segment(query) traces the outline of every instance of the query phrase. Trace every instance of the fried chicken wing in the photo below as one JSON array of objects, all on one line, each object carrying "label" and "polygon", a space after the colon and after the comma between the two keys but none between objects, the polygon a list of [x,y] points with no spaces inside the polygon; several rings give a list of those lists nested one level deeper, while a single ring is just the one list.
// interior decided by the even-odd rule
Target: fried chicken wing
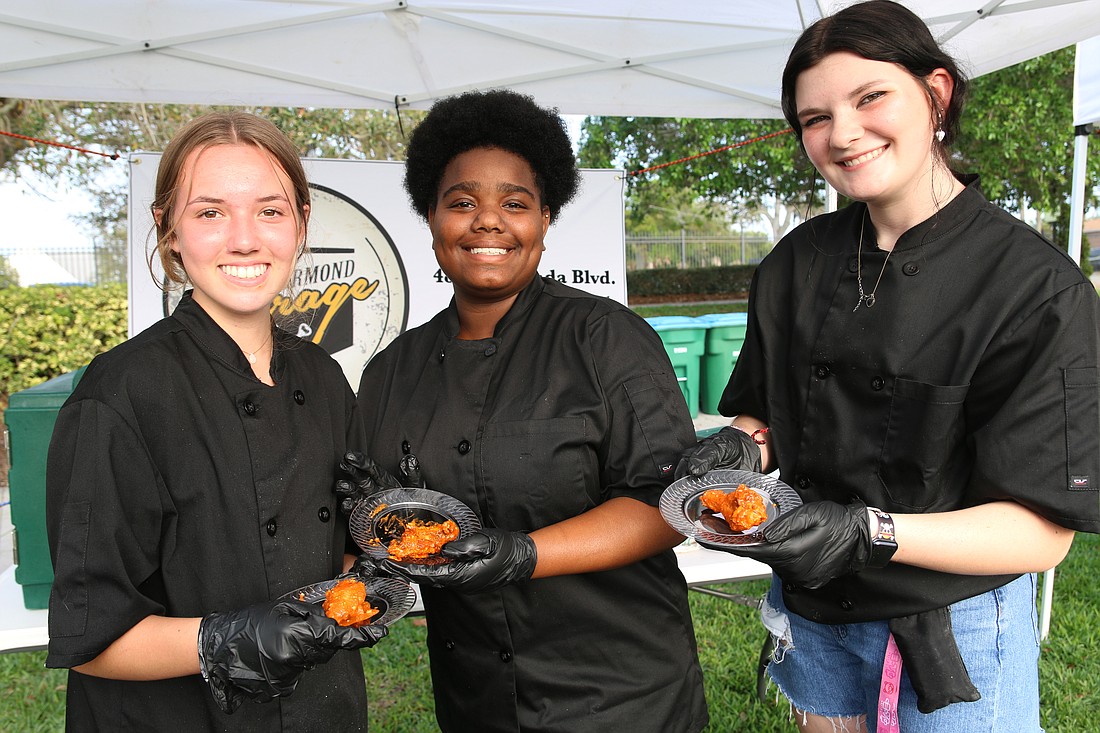
[{"label": "fried chicken wing", "polygon": [[443,545],[459,537],[458,525],[453,520],[447,520],[442,523],[412,519],[405,523],[403,532],[399,538],[391,541],[388,547],[390,560],[423,559],[438,555]]},{"label": "fried chicken wing", "polygon": [[337,583],[333,588],[326,592],[325,599],[322,606],[326,616],[333,619],[341,626],[359,627],[368,624],[371,618],[378,614],[380,609],[373,608],[366,599],[366,589],[365,584],[353,578],[345,578]]},{"label": "fried chicken wing", "polygon": [[728,493],[718,489],[709,489],[700,496],[700,501],[710,510],[721,515],[733,531],[743,531],[759,525],[768,519],[764,499],[755,491],[741,483],[734,491]]}]

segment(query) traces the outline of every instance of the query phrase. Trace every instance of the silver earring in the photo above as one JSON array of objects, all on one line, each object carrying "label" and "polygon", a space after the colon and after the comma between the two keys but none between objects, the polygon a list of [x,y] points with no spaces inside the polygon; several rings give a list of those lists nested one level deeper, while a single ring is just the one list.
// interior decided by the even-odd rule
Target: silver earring
[{"label": "silver earring", "polygon": [[942,143],[944,139],[946,134],[943,129],[938,129],[935,133],[935,137],[937,141]]}]

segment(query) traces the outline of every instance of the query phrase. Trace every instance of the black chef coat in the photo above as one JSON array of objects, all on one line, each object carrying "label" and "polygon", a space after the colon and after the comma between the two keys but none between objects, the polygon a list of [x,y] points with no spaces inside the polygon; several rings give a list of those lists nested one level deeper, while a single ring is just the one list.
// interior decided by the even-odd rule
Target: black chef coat
[{"label": "black chef coat", "polygon": [[[752,287],[746,341],[719,407],[723,415],[750,414],[767,420],[782,479],[796,487],[804,500],[861,498],[870,505],[901,513],[943,512],[997,500],[1015,500],[1055,523],[1079,531],[1100,531],[1100,402],[1098,384],[1100,302],[1092,284],[1063,252],[1018,220],[986,201],[973,177],[965,190],[934,216],[903,234],[885,266],[874,307],[857,308],[857,246],[861,225],[864,231],[862,272],[865,291],[871,288],[888,254],[874,245],[874,233],[862,202],[811,220],[783,239],[758,267]],[[1014,576],[958,576],[895,563],[835,580],[817,592],[786,585],[787,606],[806,617],[830,623],[890,618],[942,606],[1002,585]]]},{"label": "black chef coat", "polygon": [[[454,303],[425,325],[405,333],[366,366],[359,391],[360,411],[367,417],[368,453],[392,471],[398,466],[404,441],[420,459],[429,488],[448,493],[471,507],[485,526],[531,531],[578,515],[614,497],[631,497],[655,506],[682,449],[695,441],[692,423],[660,339],[645,321],[615,302],[538,277],[520,294],[489,340],[457,340],[458,321]],[[428,637],[438,723],[447,732],[531,731],[573,733],[619,731],[674,733],[700,730],[708,721],[684,579],[670,550],[620,569],[534,580],[479,594],[424,589]]]},{"label": "black chef coat", "polygon": [[[336,575],[341,569],[346,531],[332,489],[334,466],[349,445],[360,446],[361,427],[353,395],[338,365],[318,347],[278,331],[272,363],[273,386],[261,384],[233,340],[187,294],[170,317],[93,360],[59,414],[49,452],[47,475],[47,530],[56,574],[49,605],[49,667],[71,667],[90,661],[127,630],[149,615],[189,617],[242,608]],[[138,682],[103,679],[69,671],[66,726],[73,731],[258,731],[367,730],[365,685],[358,651],[348,651],[304,674],[293,695],[265,704],[246,703],[230,716],[219,711],[200,676]]]}]

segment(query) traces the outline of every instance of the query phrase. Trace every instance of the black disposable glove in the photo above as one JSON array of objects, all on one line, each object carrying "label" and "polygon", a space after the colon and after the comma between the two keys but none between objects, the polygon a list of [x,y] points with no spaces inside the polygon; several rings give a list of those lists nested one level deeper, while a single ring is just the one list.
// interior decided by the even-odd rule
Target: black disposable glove
[{"label": "black disposable glove", "polygon": [[342,574],[339,578],[352,577],[362,580],[368,579],[374,577],[389,577],[390,575],[382,565],[381,562],[366,554],[360,554],[346,573]]},{"label": "black disposable glove", "polygon": [[734,427],[726,427],[704,438],[683,452],[675,472],[676,479],[689,475],[699,477],[714,469],[737,469],[757,472],[761,472],[761,451],[750,435]]},{"label": "black disposable glove", "polygon": [[829,501],[809,502],[779,517],[763,529],[764,543],[757,545],[716,545],[699,541],[705,547],[722,550],[761,561],[769,565],[785,581],[810,589],[818,589],[835,578],[860,571],[867,566],[871,551],[871,539],[866,504],[857,500],[847,505]]},{"label": "black disposable glove", "polygon": [[201,620],[198,637],[200,667],[218,707],[225,713],[232,713],[245,700],[263,702],[292,693],[302,673],[320,663],[327,662],[338,651],[372,646],[388,633],[385,626],[342,627],[325,616],[320,604],[310,604],[294,600],[260,603],[238,611],[212,613]]},{"label": "black disposable glove", "polygon": [[[363,453],[348,451],[337,465],[337,478],[334,488],[335,492],[341,499],[341,511],[349,516],[357,503],[370,495],[386,489],[401,488],[401,482]],[[417,478],[419,478],[419,468],[417,463]]]},{"label": "black disposable glove", "polygon": [[917,707],[920,712],[927,714],[955,702],[972,702],[981,698],[980,693],[972,682],[958,648],[953,632],[949,608],[943,607],[909,616],[889,619],[889,628],[895,639],[905,667],[917,696]]},{"label": "black disposable glove", "polygon": [[415,454],[407,453],[402,457],[399,467],[399,479],[402,486],[409,488],[416,488],[427,489],[426,481],[423,478],[419,461]]},{"label": "black disposable glove", "polygon": [[443,564],[406,566],[385,559],[383,564],[389,571],[421,584],[436,588],[448,588],[467,593],[494,590],[508,584],[530,579],[537,562],[537,553],[535,544],[526,533],[509,531],[493,528],[485,528],[448,543],[441,548],[441,554],[453,561]]}]

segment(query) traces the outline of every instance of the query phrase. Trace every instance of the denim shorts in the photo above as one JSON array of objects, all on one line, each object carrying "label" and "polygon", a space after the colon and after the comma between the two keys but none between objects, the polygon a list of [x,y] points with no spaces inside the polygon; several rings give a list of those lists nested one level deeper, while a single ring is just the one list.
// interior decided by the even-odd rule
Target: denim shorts
[{"label": "denim shorts", "polygon": [[[970,733],[1041,733],[1039,718],[1038,661],[1039,650],[1034,574],[1027,574],[997,589],[950,605],[953,633],[970,677],[982,696],[978,701],[954,703],[926,715],[918,712],[916,694],[903,667],[898,704],[900,730],[904,733],[939,733],[945,731],[966,731]],[[766,602],[789,617],[792,646],[778,649],[767,671],[795,709],[835,719],[866,715],[868,731],[875,733],[879,690],[889,629],[886,621],[841,625],[814,623],[786,610],[780,585],[774,578]]]}]

